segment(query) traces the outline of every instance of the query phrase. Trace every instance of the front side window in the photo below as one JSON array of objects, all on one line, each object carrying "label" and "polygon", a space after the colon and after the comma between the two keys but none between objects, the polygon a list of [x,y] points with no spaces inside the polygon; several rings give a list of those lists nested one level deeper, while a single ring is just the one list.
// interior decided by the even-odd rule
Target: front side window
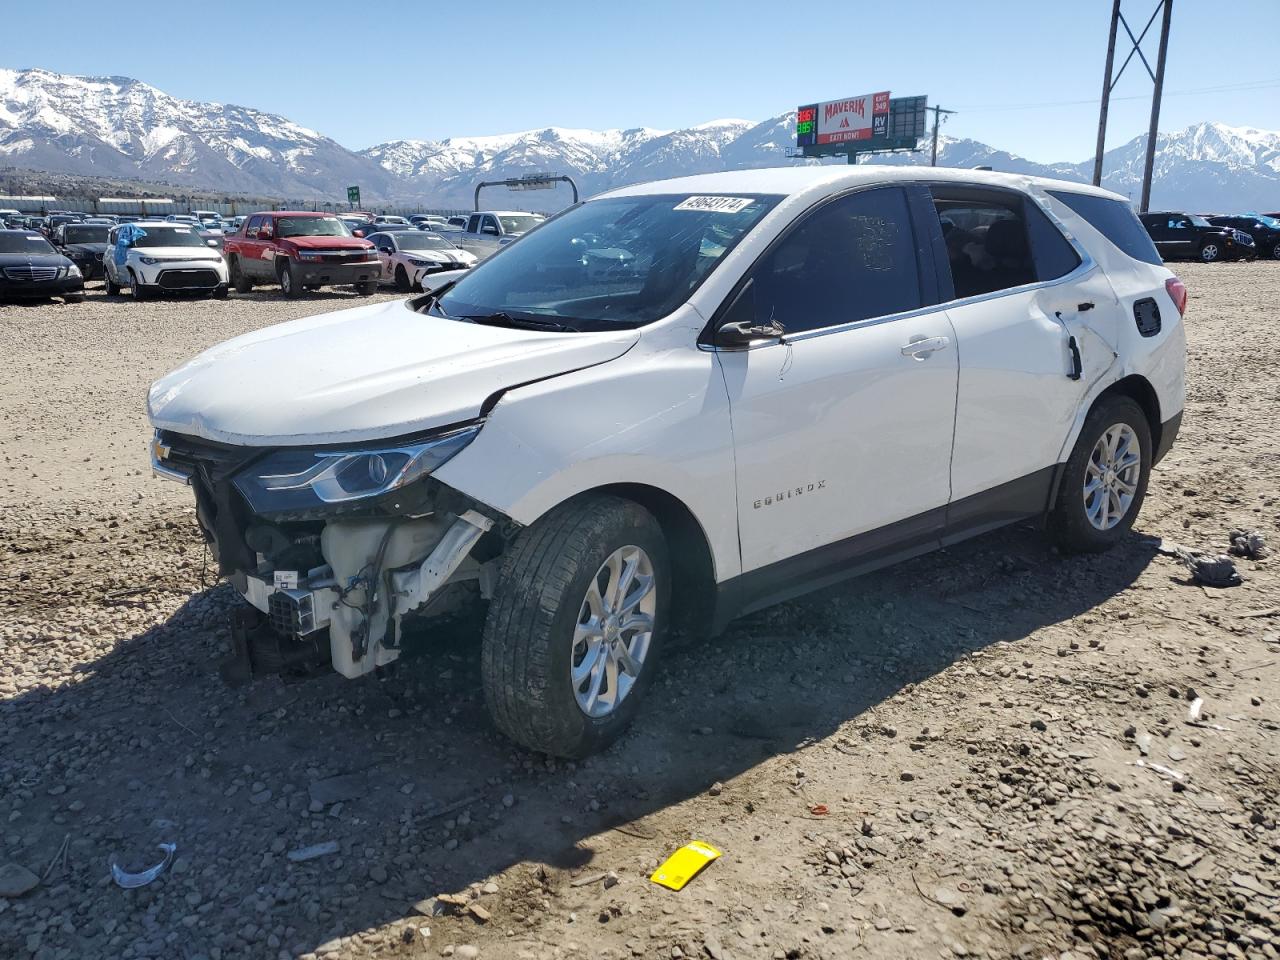
[{"label": "front side window", "polygon": [[721,197],[662,194],[607,198],[586,202],[549,221],[471,270],[438,301],[445,316],[499,322],[499,317],[535,323],[539,319],[576,330],[639,326],[655,321],[679,307],[733,248],[780,199],[772,196]]},{"label": "front side window", "polygon": [[759,323],[779,322],[789,333],[817,329],[916,309],[923,305],[914,237],[904,193],[896,187],[860,192],[835,200],[809,215],[767,255],[752,273],[755,316]]}]

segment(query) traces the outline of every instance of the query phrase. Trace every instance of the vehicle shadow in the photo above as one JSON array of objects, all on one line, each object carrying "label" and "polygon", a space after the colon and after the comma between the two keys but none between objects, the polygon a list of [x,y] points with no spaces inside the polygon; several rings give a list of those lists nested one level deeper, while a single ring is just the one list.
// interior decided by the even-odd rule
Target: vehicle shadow
[{"label": "vehicle shadow", "polygon": [[[738,620],[719,638],[671,650],[632,731],[604,755],[573,765],[518,750],[492,730],[483,706],[474,620],[460,620],[413,639],[404,659],[379,675],[350,683],[330,673],[298,684],[269,678],[232,690],[216,679],[215,662],[225,653],[227,612],[239,601],[225,585],[194,593],[171,617],[78,668],[76,680],[57,689],[34,688],[0,704],[0,821],[9,816],[1,857],[40,870],[69,835],[69,872],[55,870],[46,885],[17,902],[30,910],[0,912],[0,956],[24,943],[23,917],[48,909],[73,918],[70,928],[47,924],[43,942],[87,957],[131,946],[135,956],[273,955],[281,949],[299,952],[409,916],[415,901],[484,881],[519,863],[543,864],[547,872],[596,869],[593,837],[618,827],[659,858],[691,838],[645,821],[667,807],[836,733],[853,739],[871,728],[875,706],[992,643],[1024,640],[1037,630],[1082,614],[1128,588],[1151,562],[1159,541],[1136,534],[1106,556],[1060,557],[1024,524]],[[177,842],[179,858],[171,872],[147,888],[127,892],[104,882],[109,854],[134,867],[155,861],[157,843]],[[308,788],[333,776],[350,775],[328,799],[341,799],[315,810]],[[287,853],[331,840],[338,852],[295,864]]]}]

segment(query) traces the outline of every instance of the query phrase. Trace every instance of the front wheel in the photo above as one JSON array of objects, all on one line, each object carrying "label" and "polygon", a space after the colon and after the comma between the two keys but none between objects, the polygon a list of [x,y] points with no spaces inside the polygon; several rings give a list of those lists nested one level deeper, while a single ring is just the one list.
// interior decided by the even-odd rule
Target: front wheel
[{"label": "front wheel", "polygon": [[652,678],[666,629],[670,594],[670,571],[666,541],[655,518],[636,503],[611,496],[588,495],[560,506],[522,532],[508,555],[488,613],[482,642],[481,667],[485,698],[496,725],[510,738],[532,750],[566,758],[581,758],[605,748],[628,727]]},{"label": "front wheel", "polygon": [[395,289],[399,292],[408,292],[411,288],[410,282],[407,273],[402,265],[397,265],[394,276]]},{"label": "front wheel", "polygon": [[295,276],[292,264],[287,261],[282,261],[277,268],[278,277],[283,295],[287,298],[296,298],[302,294],[302,286]]},{"label": "front wheel", "polygon": [[1221,252],[1220,247],[1214,242],[1207,242],[1201,246],[1199,254],[1201,261],[1207,263],[1214,262],[1220,258]]},{"label": "front wheel", "polygon": [[1276,260],[1280,260],[1280,240],[1271,248],[1271,257]]},{"label": "front wheel", "polygon": [[142,284],[137,274],[131,271],[129,283],[132,296],[135,302],[140,302],[147,298],[148,294],[144,284]]},{"label": "front wheel", "polygon": [[252,284],[249,279],[244,273],[238,257],[233,256],[229,264],[230,282],[238,294],[246,294],[252,291]]},{"label": "front wheel", "polygon": [[1143,409],[1129,397],[1114,396],[1102,400],[1088,415],[1072,453],[1063,470],[1055,503],[1048,516],[1050,534],[1062,549],[1072,552],[1100,552],[1113,546],[1130,531],[1145,497],[1152,461],[1152,445],[1150,427]]}]

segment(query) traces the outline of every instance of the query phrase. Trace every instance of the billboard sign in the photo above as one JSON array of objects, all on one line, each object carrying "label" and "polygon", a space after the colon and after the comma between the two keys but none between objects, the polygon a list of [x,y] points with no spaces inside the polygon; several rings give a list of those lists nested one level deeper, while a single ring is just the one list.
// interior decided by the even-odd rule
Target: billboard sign
[{"label": "billboard sign", "polygon": [[796,132],[798,147],[835,144],[882,138],[886,135],[890,108],[890,95],[888,91],[863,95],[798,107]]}]

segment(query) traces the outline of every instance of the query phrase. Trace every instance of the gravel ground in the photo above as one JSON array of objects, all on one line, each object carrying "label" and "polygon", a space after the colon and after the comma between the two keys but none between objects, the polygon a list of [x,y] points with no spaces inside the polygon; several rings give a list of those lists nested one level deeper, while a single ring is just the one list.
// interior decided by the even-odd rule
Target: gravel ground
[{"label": "gravel ground", "polygon": [[[1105,557],[1059,557],[1028,523],[741,620],[719,639],[671,653],[633,732],[603,756],[574,765],[517,751],[490,728],[482,705],[473,622],[419,637],[415,654],[375,677],[224,687],[214,675],[235,597],[207,573],[187,491],[145,476],[143,394],[150,380],[207,345],[269,323],[358,302],[342,293],[286,302],[266,293],[218,303],[109,301],[95,291],[84,305],[0,306],[0,584],[0,958],[535,957],[1269,957],[1280,955],[1280,835],[1276,831],[1280,755],[1280,560],[1239,561],[1244,585],[1220,591],[1193,585],[1161,544],[1224,551],[1231,528],[1258,529],[1280,547],[1280,373],[1272,338],[1280,272],[1274,264],[1182,266],[1189,288],[1189,404],[1180,442],[1157,470],[1134,536]],[[659,859],[694,837],[725,853],[679,894],[646,881]],[[109,858],[133,869],[157,861],[161,842],[178,844],[172,870],[147,888],[125,891],[110,882]]]}]

